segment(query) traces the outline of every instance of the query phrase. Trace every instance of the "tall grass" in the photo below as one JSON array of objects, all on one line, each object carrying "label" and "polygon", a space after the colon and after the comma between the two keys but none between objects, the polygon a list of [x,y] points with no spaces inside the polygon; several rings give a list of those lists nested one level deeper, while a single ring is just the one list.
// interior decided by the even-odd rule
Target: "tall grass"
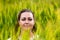
[{"label": "tall grass", "polygon": [[[19,28],[17,34],[15,34],[14,30],[15,32],[14,28],[15,30],[15,25],[17,22],[17,15],[19,12],[20,11],[23,9],[29,9],[33,11],[34,13],[35,18],[36,22],[36,27],[37,29],[35,34],[35,39],[33,40],[60,40],[60,4],[59,0],[55,1],[57,0],[42,0],[44,1],[40,0],[0,0],[0,40],[7,40],[8,38],[12,38],[12,40],[17,40],[17,38],[19,34],[20,30],[19,32],[20,29]],[[29,30],[26,34],[26,31],[22,37],[22,40],[29,40],[29,34],[28,36],[29,32]],[[36,36],[39,35],[38,39]]]}]

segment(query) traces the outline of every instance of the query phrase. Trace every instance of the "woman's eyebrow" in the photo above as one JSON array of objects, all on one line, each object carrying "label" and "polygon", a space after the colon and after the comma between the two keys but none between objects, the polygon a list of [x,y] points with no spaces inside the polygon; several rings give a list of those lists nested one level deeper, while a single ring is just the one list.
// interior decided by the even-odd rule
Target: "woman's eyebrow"
[{"label": "woman's eyebrow", "polygon": [[31,18],[33,17],[29,17],[27,18]]},{"label": "woman's eyebrow", "polygon": [[23,17],[21,18],[25,18],[27,17]]}]

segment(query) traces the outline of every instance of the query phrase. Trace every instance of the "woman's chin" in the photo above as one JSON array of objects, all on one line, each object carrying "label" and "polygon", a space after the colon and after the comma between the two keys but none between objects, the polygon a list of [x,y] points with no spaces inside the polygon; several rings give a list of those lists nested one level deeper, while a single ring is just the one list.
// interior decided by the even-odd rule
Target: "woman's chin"
[{"label": "woman's chin", "polygon": [[30,28],[23,28],[23,30],[30,30]]}]

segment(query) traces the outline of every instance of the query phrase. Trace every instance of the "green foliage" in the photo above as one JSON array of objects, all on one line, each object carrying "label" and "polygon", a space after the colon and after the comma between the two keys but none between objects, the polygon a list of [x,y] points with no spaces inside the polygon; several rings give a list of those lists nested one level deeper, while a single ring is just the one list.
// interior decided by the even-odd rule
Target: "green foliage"
[{"label": "green foliage", "polygon": [[[0,0],[0,40],[8,40],[6,39],[11,38],[13,40],[17,40],[17,38],[20,32],[20,28],[18,28],[18,31],[15,35],[15,26],[17,22],[17,16],[19,12],[23,9],[29,9],[33,11],[35,17],[36,23],[36,27],[37,29],[35,33],[35,38],[34,40],[60,40],[60,0],[55,1],[57,0],[42,0],[44,1],[40,0]],[[27,34],[25,31],[22,37],[22,40],[28,40],[29,38],[29,31],[27,31]],[[39,35],[38,39],[36,36]]]}]

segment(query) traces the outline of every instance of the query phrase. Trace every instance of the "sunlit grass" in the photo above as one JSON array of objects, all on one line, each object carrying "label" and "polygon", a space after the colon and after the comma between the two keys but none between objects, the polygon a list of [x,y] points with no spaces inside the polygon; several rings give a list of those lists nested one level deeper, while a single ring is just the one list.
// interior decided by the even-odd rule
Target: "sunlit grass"
[{"label": "sunlit grass", "polygon": [[[35,39],[33,40],[60,40],[60,8],[58,7],[60,7],[59,3],[60,5],[59,1],[54,0],[56,1],[49,0],[51,1],[47,1],[43,0],[45,1],[37,0],[38,1],[34,0],[26,0],[28,1],[24,0],[25,1],[21,0],[5,0],[7,1],[3,0],[0,0],[0,40],[6,40],[10,38],[12,39],[10,40],[18,40],[18,37],[20,32],[20,28],[18,28],[18,31],[15,35],[15,26],[17,22],[17,15],[19,12],[20,11],[23,9],[29,9],[33,11],[35,17],[36,25],[37,30],[36,31],[34,34],[35,34]],[[25,31],[22,37],[22,40],[29,40],[29,34],[28,36],[29,32],[28,30],[26,33]],[[38,39],[37,37],[38,34]]]}]

